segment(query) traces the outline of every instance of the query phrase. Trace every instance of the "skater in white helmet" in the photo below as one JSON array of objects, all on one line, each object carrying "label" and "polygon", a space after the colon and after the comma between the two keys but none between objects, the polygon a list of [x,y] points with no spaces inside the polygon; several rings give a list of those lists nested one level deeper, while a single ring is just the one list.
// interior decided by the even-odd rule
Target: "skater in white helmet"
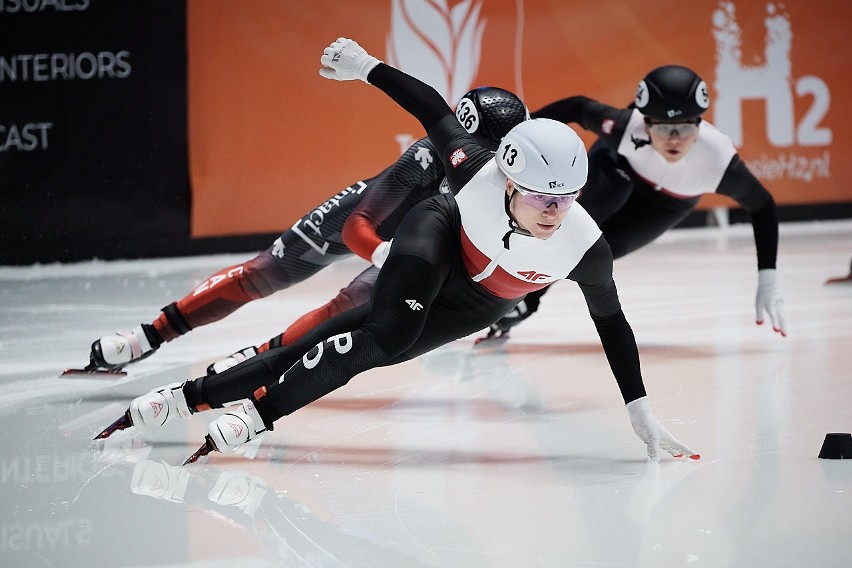
[{"label": "skater in white helmet", "polygon": [[157,426],[170,416],[221,406],[238,399],[249,399],[210,423],[205,443],[187,462],[213,451],[233,452],[274,426],[276,421],[348,383],[355,375],[376,367],[395,365],[489,326],[516,305],[528,293],[565,278],[575,281],[582,291],[619,388],[633,429],[645,444],[649,458],[659,461],[662,450],[676,457],[700,455],[673,437],[652,413],[640,369],[639,355],[633,332],[622,311],[612,273],[612,254],[597,225],[575,200],[587,177],[587,154],[581,138],[567,125],[544,118],[522,122],[507,132],[495,154],[474,141],[435,89],[371,56],[355,42],[341,37],[323,51],[321,75],[336,80],[360,79],[381,89],[421,122],[443,163],[453,196],[444,194],[430,198],[413,207],[401,224],[379,275],[370,302],[329,319],[292,345],[263,353],[218,374],[161,389],[134,401],[128,411],[134,425]]}]

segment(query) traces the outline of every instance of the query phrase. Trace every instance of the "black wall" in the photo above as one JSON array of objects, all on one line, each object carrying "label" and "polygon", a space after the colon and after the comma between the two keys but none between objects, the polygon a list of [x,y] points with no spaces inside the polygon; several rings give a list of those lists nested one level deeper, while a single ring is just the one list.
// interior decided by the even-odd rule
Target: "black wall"
[{"label": "black wall", "polygon": [[1,0],[0,5],[0,264],[12,264],[169,254],[187,246],[190,197],[187,162],[186,69],[186,8],[183,0],[53,0]]}]

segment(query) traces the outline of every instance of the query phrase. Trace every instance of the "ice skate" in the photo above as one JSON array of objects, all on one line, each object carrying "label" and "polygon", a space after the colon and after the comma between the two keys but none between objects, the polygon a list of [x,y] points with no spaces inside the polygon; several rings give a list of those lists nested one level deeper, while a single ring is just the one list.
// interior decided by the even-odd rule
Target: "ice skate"
[{"label": "ice skate", "polygon": [[257,355],[259,350],[254,346],[249,346],[234,353],[223,359],[210,364],[207,369],[207,376],[215,375],[223,372],[240,363]]},{"label": "ice skate", "polygon": [[852,263],[850,263],[849,274],[842,277],[838,277],[830,278],[824,283],[827,284],[848,283],[852,283]]},{"label": "ice skate", "polygon": [[129,409],[122,415],[122,416],[102,431],[94,438],[95,440],[108,438],[117,431],[121,431],[133,426],[133,424]]},{"label": "ice skate", "polygon": [[68,368],[64,369],[60,376],[65,377],[83,376],[94,377],[113,378],[126,376],[127,372],[117,369],[100,369],[96,363],[91,363],[86,366],[81,368]]},{"label": "ice skate", "polygon": [[149,356],[155,352],[161,342],[157,340],[157,333],[151,325],[143,324],[130,331],[123,331],[105,336],[93,342],[90,355],[91,362],[97,364],[98,367],[109,370],[121,369],[129,363],[136,362]]},{"label": "ice skate", "polygon": [[509,333],[511,329],[528,318],[538,310],[541,296],[546,292],[547,288],[528,294],[525,299],[521,301],[511,310],[496,322],[490,326],[487,335],[476,339],[474,347],[478,349],[487,349],[501,347],[510,339]]},{"label": "ice skate", "polygon": [[526,301],[522,300],[518,305],[496,322],[490,326],[489,330],[486,336],[475,339],[474,347],[478,349],[499,347],[506,343],[510,337],[509,332],[511,328],[517,325],[535,312],[538,304],[537,300],[533,309],[529,308]]},{"label": "ice skate", "polygon": [[[244,446],[264,433],[267,429],[254,403],[250,400],[246,400],[233,410],[223,414],[208,425],[208,433],[205,437],[205,443],[185,461],[184,465],[190,464],[207,455],[212,451],[218,451],[224,453],[240,453]],[[254,395],[256,399],[265,396],[266,388],[262,386]]]},{"label": "ice skate", "polygon": [[123,376],[127,374],[122,370],[126,365],[143,359],[154,353],[162,342],[154,328],[147,324],[142,324],[130,331],[121,331],[103,337],[92,343],[90,354],[90,362],[86,367],[79,369],[70,368],[63,371],[62,376],[78,375],[82,374]]},{"label": "ice skate", "polygon": [[133,400],[125,414],[95,437],[95,439],[105,439],[115,432],[133,426],[150,429],[161,427],[176,416],[186,419],[192,414],[185,399],[182,388],[182,383],[175,382],[152,391]]},{"label": "ice skate", "polygon": [[508,328],[503,328],[497,324],[493,324],[489,329],[487,335],[477,338],[474,343],[474,348],[479,350],[499,347],[506,343],[510,337]]}]

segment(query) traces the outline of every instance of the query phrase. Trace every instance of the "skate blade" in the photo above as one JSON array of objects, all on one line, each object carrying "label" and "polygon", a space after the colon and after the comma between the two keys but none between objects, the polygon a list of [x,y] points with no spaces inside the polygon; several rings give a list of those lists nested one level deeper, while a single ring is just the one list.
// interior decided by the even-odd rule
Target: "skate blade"
[{"label": "skate blade", "polygon": [[483,337],[477,338],[474,343],[474,349],[483,350],[498,348],[504,345],[509,339],[509,333],[503,333],[500,335],[490,335]]},{"label": "skate blade", "polygon": [[90,364],[83,368],[67,368],[61,373],[60,377],[85,376],[103,378],[110,378],[123,377],[127,375],[127,372],[120,370],[109,370],[98,368],[95,364]]},{"label": "skate blade", "polygon": [[831,284],[844,283],[852,282],[852,272],[850,274],[844,277],[830,278],[824,283],[827,285]]},{"label": "skate blade", "polygon": [[117,431],[125,429],[133,425],[130,415],[129,408],[125,413],[125,414],[105,429],[94,438],[94,440],[103,439],[107,438]]},{"label": "skate blade", "polygon": [[182,465],[186,465],[195,463],[201,458],[208,455],[211,451],[215,451],[216,448],[212,440],[209,435],[205,437],[205,443],[195,452],[184,461]]}]

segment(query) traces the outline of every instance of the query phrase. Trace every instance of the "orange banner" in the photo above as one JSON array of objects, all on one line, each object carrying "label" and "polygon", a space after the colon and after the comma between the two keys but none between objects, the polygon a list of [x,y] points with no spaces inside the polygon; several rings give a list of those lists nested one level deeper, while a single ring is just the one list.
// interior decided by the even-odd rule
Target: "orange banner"
[{"label": "orange banner", "polygon": [[[631,102],[639,79],[656,66],[675,63],[692,67],[706,80],[711,91],[711,108],[705,117],[733,138],[742,156],[781,205],[852,202],[852,164],[838,158],[852,152],[852,114],[831,99],[852,91],[852,63],[841,56],[852,44],[847,29],[852,19],[852,4],[816,0],[793,5],[753,0],[676,3],[652,0],[638,4],[612,0],[595,2],[517,1],[370,0],[294,2],[267,0],[188,0],[190,163],[193,193],[192,234],[197,237],[281,232],[320,202],[353,182],[373,175],[394,161],[409,142],[423,135],[420,125],[378,90],[360,82],[337,83],[318,76],[321,50],[337,36],[353,37],[375,56],[435,86],[451,103],[471,87],[490,83],[515,91],[534,109],[564,96],[584,95],[618,107]],[[721,196],[702,200],[702,206],[735,204]],[[588,144],[595,138],[582,134]]]}]

